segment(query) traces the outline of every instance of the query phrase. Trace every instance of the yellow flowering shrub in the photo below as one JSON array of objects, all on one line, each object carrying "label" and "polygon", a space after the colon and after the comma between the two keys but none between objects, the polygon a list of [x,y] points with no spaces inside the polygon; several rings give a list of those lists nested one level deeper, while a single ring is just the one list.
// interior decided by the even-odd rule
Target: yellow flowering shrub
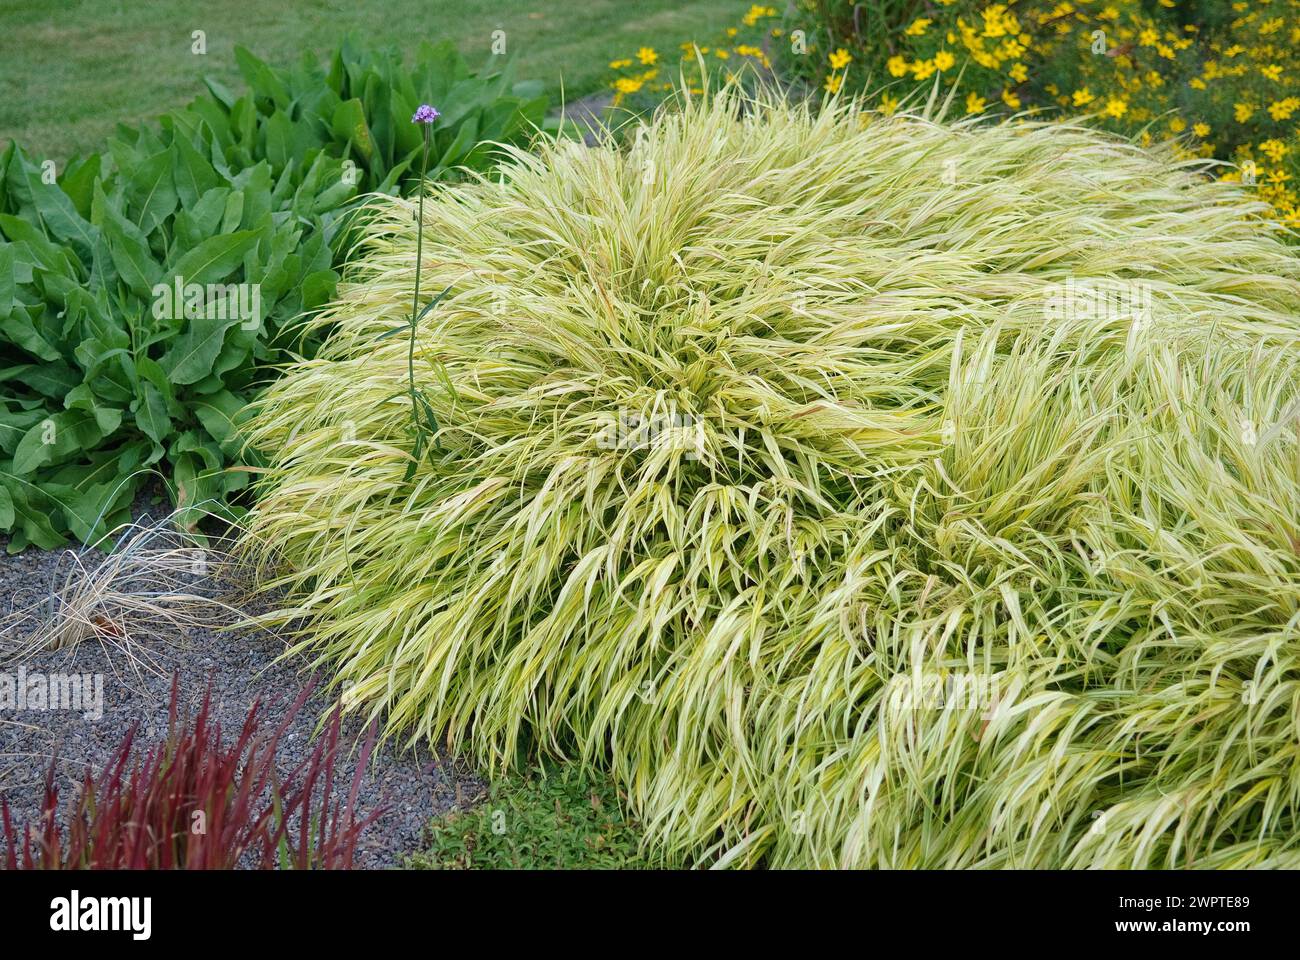
[{"label": "yellow flowering shrub", "polygon": [[828,94],[865,92],[873,108],[889,113],[937,88],[958,113],[1079,117],[1146,143],[1173,139],[1180,154],[1229,161],[1221,177],[1254,185],[1278,218],[1300,227],[1295,179],[1300,173],[1300,0],[878,0],[870,5],[842,0],[800,0],[789,8],[752,4],[741,7],[739,21],[719,38],[696,38],[682,44],[677,65],[647,47],[610,64],[616,105],[636,107],[663,95],[684,75],[690,88],[699,90],[701,69],[726,78],[756,77],[774,69],[784,79]]},{"label": "yellow flowering shrub", "polygon": [[1175,138],[1184,155],[1232,161],[1237,166],[1220,174],[1224,179],[1254,183],[1280,219],[1300,226],[1292,180],[1300,115],[1300,0],[1161,0],[1153,5],[1134,0],[1074,1],[1038,10],[1031,25],[1042,59],[1041,104],[1058,106],[1066,113],[1084,108],[1102,125],[1145,142]]}]

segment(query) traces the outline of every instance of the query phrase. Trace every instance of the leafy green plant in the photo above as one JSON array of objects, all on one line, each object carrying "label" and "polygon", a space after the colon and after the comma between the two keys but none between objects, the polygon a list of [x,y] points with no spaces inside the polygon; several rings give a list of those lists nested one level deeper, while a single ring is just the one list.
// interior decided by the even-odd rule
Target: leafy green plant
[{"label": "leafy green plant", "polygon": [[162,117],[157,127],[120,127],[104,150],[70,162],[56,179],[12,143],[0,158],[0,529],[10,534],[9,550],[59,545],[68,534],[89,542],[128,517],[130,502],[150,471],[161,472],[190,518],[225,509],[249,477],[240,455],[239,413],[275,365],[313,346],[294,337],[292,321],[334,297],[338,266],[351,246],[349,217],[361,192],[396,192],[419,179],[412,165],[423,144],[407,118],[421,98],[442,103],[443,118],[431,140],[429,178],[450,179],[491,169],[495,142],[526,144],[544,122],[545,101],[535,84],[515,84],[509,71],[472,73],[450,43],[423,45],[410,68],[396,54],[364,51],[347,40],[323,69],[309,56],[292,69],[274,69],[241,48],[235,53],[250,91],[237,97],[217,82],[186,108]]},{"label": "leafy green plant", "polygon": [[1300,662],[1300,260],[1261,223],[1243,189],[1203,178],[1201,165],[1072,124],[999,124],[863,114],[858,103],[814,108],[726,95],[664,113],[626,148],[553,145],[517,159],[502,180],[431,194],[425,206],[423,284],[453,289],[417,333],[417,380],[451,379],[456,396],[430,388],[442,447],[405,480],[412,456],[406,343],[376,339],[408,310],[417,267],[412,200],[386,201],[340,304],[318,319],[333,329],[314,363],[294,365],[261,399],[249,432],[270,463],[250,527],[280,613],[363,716],[384,717],[390,736],[440,738],[497,771],[539,754],[609,770],[655,850],[717,865],[947,867],[1296,866],[1300,861],[1297,691]]},{"label": "leafy green plant", "polygon": [[658,867],[639,852],[640,829],[621,812],[622,803],[616,790],[606,779],[594,778],[573,765],[535,765],[523,773],[494,782],[486,795],[468,811],[453,812],[435,820],[429,828],[428,849],[407,862],[411,869],[622,869]]}]

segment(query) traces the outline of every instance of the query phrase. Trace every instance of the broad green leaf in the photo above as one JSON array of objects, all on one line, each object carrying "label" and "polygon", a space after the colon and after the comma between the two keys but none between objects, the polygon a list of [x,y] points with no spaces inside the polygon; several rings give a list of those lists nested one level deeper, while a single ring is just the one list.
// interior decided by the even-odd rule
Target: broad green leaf
[{"label": "broad green leaf", "polygon": [[29,172],[29,182],[34,205],[38,215],[53,238],[72,247],[83,263],[90,264],[97,229],[80,215],[72,201],[57,183],[44,184],[38,172]]},{"label": "broad green leaf", "polygon": [[149,157],[129,173],[127,193],[132,213],[128,216],[146,236],[175,211],[178,198],[172,175],[173,153],[169,148]]},{"label": "broad green leaf", "polygon": [[147,240],[141,230],[118,210],[114,204],[105,197],[100,186],[96,183],[94,209],[107,243],[114,266],[122,280],[136,295],[145,298],[150,297],[154,286],[159,280],[162,270],[153,255]]},{"label": "broad green leaf", "polygon": [[189,140],[182,136],[178,136],[173,144],[174,159],[173,164],[173,176],[182,209],[192,207],[204,194],[218,185],[217,173],[205,156],[197,150]]},{"label": "broad green leaf", "polygon": [[60,185],[72,201],[78,212],[84,219],[90,219],[93,188],[98,182],[102,174],[102,159],[100,154],[93,153],[85,157],[70,163],[60,179]]},{"label": "broad green leaf", "polygon": [[137,424],[147,437],[161,443],[168,438],[172,429],[171,419],[168,413],[166,401],[159,389],[150,381],[141,383],[141,394],[135,414]]},{"label": "broad green leaf", "polygon": [[374,156],[374,145],[366,122],[364,107],[359,99],[353,98],[340,103],[333,116],[332,129],[334,133],[340,140],[349,141],[357,153],[370,164]]},{"label": "broad green leaf", "polygon": [[12,455],[18,444],[34,424],[38,423],[52,412],[42,405],[33,409],[9,411],[0,409],[0,448],[8,455]]},{"label": "broad green leaf", "polygon": [[0,370],[0,382],[16,380],[47,397],[62,400],[81,380],[79,374],[67,364],[62,362],[38,364],[21,364]]},{"label": "broad green leaf", "polygon": [[293,126],[286,113],[277,110],[265,124],[266,138],[266,152],[267,158],[275,170],[282,170],[290,162],[294,152],[294,133]]},{"label": "broad green leaf", "polygon": [[15,269],[14,271],[15,251],[14,246],[9,243],[0,242],[0,319],[7,317],[13,307],[16,292]]},{"label": "broad green leaf", "polygon": [[8,490],[14,509],[14,517],[7,552],[16,554],[30,544],[42,549],[53,549],[63,544],[66,538],[55,529],[54,520],[61,512],[57,492],[52,490],[48,486],[44,489],[29,481],[10,473],[0,466],[0,484]]},{"label": "broad green leaf", "polygon": [[83,383],[70,392],[65,400],[64,404],[67,409],[78,409],[88,411],[94,415],[100,431],[107,436],[115,431],[122,422],[122,410],[105,405],[93,392],[89,384]]},{"label": "broad green leaf", "polygon": [[440,167],[449,168],[460,162],[477,139],[478,123],[477,117],[470,117],[459,128],[456,135],[438,162]]},{"label": "broad green leaf", "polygon": [[235,58],[241,74],[256,96],[270,99],[277,108],[284,109],[288,107],[290,99],[288,91],[275,71],[240,44],[234,47]]},{"label": "broad green leaf", "polygon": [[228,109],[232,106],[235,101],[234,95],[226,86],[216,79],[209,76],[204,76],[204,83],[215,98]]},{"label": "broad green leaf", "polygon": [[20,476],[28,475],[38,467],[53,462],[60,462],[68,456],[87,453],[104,437],[93,412],[83,410],[73,410],[55,414],[34,425],[20,441],[13,455],[13,472]]},{"label": "broad green leaf", "polygon": [[19,253],[26,252],[34,256],[29,262],[51,272],[76,280],[78,276],[77,262],[67,249],[49,241],[38,227],[20,217],[0,213],[0,230],[12,242],[24,244],[24,249],[15,253],[15,265],[19,262]]},{"label": "broad green leaf", "polygon": [[185,253],[167,270],[167,275],[181,277],[184,283],[205,284],[225,280],[242,261],[244,254],[260,238],[257,231],[246,230],[209,238]]},{"label": "broad green leaf", "polygon": [[[189,249],[218,232],[230,193],[229,187],[219,186],[206,191],[197,203],[180,211],[174,221],[174,240],[179,249]],[[236,215],[235,222],[239,221]]]},{"label": "broad green leaf", "polygon": [[239,432],[237,418],[246,405],[246,401],[228,390],[222,390],[197,400],[193,404],[194,413],[209,435],[220,444],[223,451],[230,456],[236,455],[239,448]]},{"label": "broad green leaf", "polygon": [[222,348],[226,333],[232,327],[239,323],[238,317],[223,319],[204,315],[189,321],[188,325],[159,362],[173,383],[185,385],[195,383],[209,374]]},{"label": "broad green leaf", "polygon": [[26,309],[10,310],[0,322],[0,333],[13,344],[42,360],[49,361],[58,361],[63,354],[36,329]]}]

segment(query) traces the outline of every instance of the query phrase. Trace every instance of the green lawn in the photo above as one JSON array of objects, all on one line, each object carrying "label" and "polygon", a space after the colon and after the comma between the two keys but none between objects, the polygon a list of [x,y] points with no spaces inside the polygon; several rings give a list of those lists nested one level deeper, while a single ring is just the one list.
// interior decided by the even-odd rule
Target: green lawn
[{"label": "green lawn", "polygon": [[[276,63],[298,58],[304,49],[322,53],[351,31],[376,43],[394,44],[408,52],[424,39],[454,38],[472,65],[490,56],[493,30],[505,30],[507,53],[516,58],[519,77],[543,79],[553,96],[573,99],[601,88],[609,60],[648,44],[675,63],[681,41],[710,35],[739,20],[749,5],[739,0],[569,0],[280,0],[223,0],[219,3],[170,0],[68,0],[57,3],[0,6],[0,145],[14,138],[35,156],[59,160],[100,142],[116,123],[143,120],[186,102],[197,92],[204,74],[237,83],[232,49],[237,43]],[[190,52],[195,29],[206,32],[206,56]]]}]

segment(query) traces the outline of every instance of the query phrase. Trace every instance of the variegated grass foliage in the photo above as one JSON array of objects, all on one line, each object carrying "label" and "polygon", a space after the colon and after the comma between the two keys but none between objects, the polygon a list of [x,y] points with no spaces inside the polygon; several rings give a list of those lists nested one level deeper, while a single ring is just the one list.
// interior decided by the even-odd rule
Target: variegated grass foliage
[{"label": "variegated grass foliage", "polygon": [[[440,737],[499,767],[530,749],[611,769],[656,848],[703,863],[893,867],[1300,866],[1300,389],[1300,261],[1247,217],[1253,203],[1168,152],[1147,152],[1070,125],[942,123],[919,116],[867,117],[848,104],[820,112],[723,93],[662,114],[624,150],[559,143],[514,159],[503,182],[436,188],[425,205],[424,289],[452,289],[420,325],[415,369],[440,424],[438,447],[405,479],[413,444],[405,338],[381,338],[407,317],[415,267],[414,202],[388,199],[340,304],[319,320],[334,330],[320,358],[298,364],[264,396],[253,437],[273,462],[253,524],[275,587],[292,591],[279,619],[306,618],[300,644],[331,665],[348,702],[411,738]],[[621,410],[653,423],[671,410],[692,426],[605,443]],[[1141,291],[1092,304],[1079,290]]]}]

